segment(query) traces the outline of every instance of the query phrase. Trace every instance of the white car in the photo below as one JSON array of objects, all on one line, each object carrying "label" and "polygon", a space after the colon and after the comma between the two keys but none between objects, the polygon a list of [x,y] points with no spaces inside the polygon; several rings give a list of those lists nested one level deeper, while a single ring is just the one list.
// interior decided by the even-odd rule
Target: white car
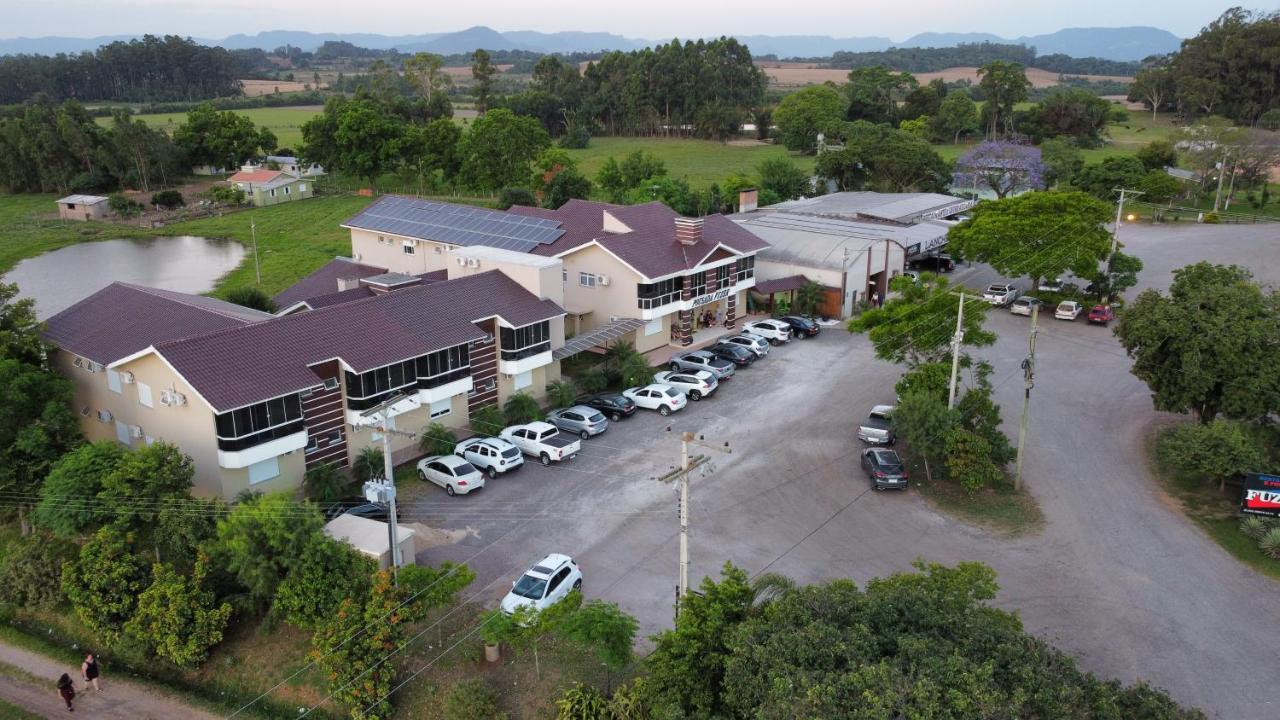
[{"label": "white car", "polygon": [[484,487],[485,481],[484,476],[472,465],[464,459],[455,455],[446,455],[442,456],[431,456],[418,461],[417,472],[420,479],[434,483],[444,488],[448,495],[466,494]]},{"label": "white car", "polygon": [[752,351],[759,358],[763,358],[768,354],[770,345],[766,339],[760,336],[753,334],[744,332],[739,334],[725,337],[720,339],[717,343],[724,344],[730,344],[740,346]]},{"label": "white car", "polygon": [[512,583],[512,590],[503,598],[500,608],[505,614],[512,614],[522,607],[527,607],[540,612],[562,599],[572,591],[581,589],[583,577],[580,569],[571,557],[561,554],[553,553],[538,561],[517,580]]},{"label": "white car", "polygon": [[743,324],[743,330],[764,338],[774,345],[789,342],[791,338],[791,328],[786,322],[770,319],[756,320]]},{"label": "white car", "polygon": [[1037,286],[1037,290],[1044,292],[1058,293],[1062,291],[1064,283],[1060,279],[1055,277],[1056,278],[1045,278],[1041,280]]},{"label": "white car", "polygon": [[638,407],[651,410],[655,410],[664,416],[684,408],[688,402],[686,397],[683,393],[669,385],[655,383],[642,387],[629,388],[623,391],[623,395],[633,401]]},{"label": "white car", "polygon": [[1020,294],[1016,286],[1009,284],[998,283],[989,285],[984,292],[982,296],[984,300],[993,305],[1001,307],[1009,305],[1017,299]]},{"label": "white car", "polygon": [[712,374],[706,371],[682,371],[676,372],[665,371],[655,374],[654,378],[656,383],[668,385],[685,394],[690,400],[698,401],[714,392],[718,386],[718,381]]},{"label": "white car", "polygon": [[1074,321],[1083,311],[1083,306],[1079,303],[1075,301],[1064,301],[1059,304],[1055,310],[1055,318],[1061,320]]},{"label": "white car", "polygon": [[524,462],[523,455],[515,445],[498,437],[476,437],[457,443],[454,453],[469,462],[478,469],[486,473],[489,479],[495,479],[497,475],[512,471],[522,466]]},{"label": "white car", "polygon": [[1034,307],[1044,304],[1036,298],[1029,296],[1021,296],[1009,305],[1009,312],[1014,315],[1031,316]]}]

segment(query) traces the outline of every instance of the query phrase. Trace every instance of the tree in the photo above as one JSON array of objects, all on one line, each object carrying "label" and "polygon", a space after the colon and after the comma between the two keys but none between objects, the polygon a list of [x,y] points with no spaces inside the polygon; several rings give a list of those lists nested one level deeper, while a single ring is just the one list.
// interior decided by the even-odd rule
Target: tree
[{"label": "tree", "polygon": [[102,487],[97,496],[110,521],[117,526],[137,533],[140,546],[153,539],[154,531],[163,513],[181,511],[190,499],[190,490],[193,485],[194,467],[192,459],[175,446],[165,442],[158,442],[127,452],[111,473],[102,477]]},{"label": "tree", "polygon": [[1141,259],[1118,250],[1111,258],[1109,265],[1110,274],[1107,270],[1107,264],[1093,272],[1080,276],[1092,282],[1094,289],[1094,296],[1101,302],[1109,302],[1111,298],[1120,294],[1137,284],[1137,274],[1143,270],[1143,264]]},{"label": "tree", "polygon": [[430,105],[438,96],[444,96],[447,104],[447,92],[452,84],[452,77],[443,70],[444,64],[444,58],[439,55],[423,52],[419,52],[404,61],[404,71],[406,79],[410,81],[421,98]]},{"label": "tree", "polygon": [[565,408],[573,405],[577,396],[577,392],[571,380],[565,379],[561,379],[548,384],[546,389],[548,401],[554,408]]},{"label": "tree", "polygon": [[1252,12],[1236,7],[1227,10],[1194,37],[1187,39],[1169,60],[1179,111],[1188,114],[1221,114],[1240,124],[1252,126],[1261,114],[1277,105],[1276,87],[1271,81],[1280,71],[1280,61],[1271,50],[1280,44],[1280,14],[1273,12]]},{"label": "tree", "polygon": [[[0,358],[0,491],[18,498],[35,498],[55,462],[82,440],[78,419],[71,409],[74,393],[71,381],[53,372],[12,357]],[[29,531],[24,514],[33,502],[18,500],[17,505],[23,534]]]},{"label": "tree", "polygon": [[489,109],[492,89],[497,70],[492,63],[490,54],[483,49],[477,49],[472,56],[471,70],[474,83],[472,93],[475,99],[477,111],[482,117]]},{"label": "tree", "polygon": [[1149,170],[1136,184],[1135,188],[1143,193],[1142,199],[1147,202],[1158,203],[1170,202],[1183,191],[1182,183],[1163,170]]},{"label": "tree", "polygon": [[879,124],[896,124],[900,117],[897,101],[901,95],[918,87],[916,79],[909,73],[894,73],[885,66],[878,65],[867,67],[855,67],[848,73],[848,82],[845,87],[849,102],[845,116],[849,120],[864,120]]},{"label": "tree", "polygon": [[1045,167],[1041,159],[1041,150],[1032,146],[1006,141],[987,141],[966,152],[955,163],[954,182],[955,186],[985,186],[995,193],[998,199],[1003,199],[1016,190],[1023,189],[1039,190],[1044,188]]},{"label": "tree", "polygon": [[528,394],[523,392],[515,392],[508,398],[503,408],[507,424],[512,425],[523,424],[542,419],[543,414],[536,400]]},{"label": "tree", "polygon": [[119,640],[125,625],[133,616],[139,595],[149,582],[147,567],[135,552],[133,534],[113,527],[103,527],[82,547],[78,559],[63,563],[61,581],[62,591],[85,626],[107,642],[113,644]]},{"label": "tree", "polygon": [[1044,168],[1044,179],[1046,187],[1053,188],[1071,184],[1075,176],[1084,166],[1083,158],[1078,148],[1072,140],[1063,138],[1050,138],[1043,141],[1040,146],[1041,158]]},{"label": "tree", "polygon": [[373,186],[381,175],[392,171],[401,163],[402,150],[406,143],[407,125],[402,119],[389,113],[378,101],[368,97],[345,98],[333,97],[326,102],[324,111],[302,125],[303,156],[324,166],[327,170],[365,179]]},{"label": "tree", "polygon": [[307,499],[323,503],[330,503],[339,500],[343,494],[347,479],[340,469],[331,462],[323,462],[307,470],[304,477],[303,486]]},{"label": "tree", "polygon": [[[923,272],[918,283],[912,283],[909,278],[894,279],[893,288],[898,294],[888,299],[881,308],[868,310],[848,322],[850,332],[868,333],[878,358],[915,368],[926,363],[937,362],[948,355],[960,299],[960,294],[951,290],[947,278]],[[964,345],[985,346],[995,343],[995,334],[983,329],[982,324],[989,306],[980,299],[967,299],[963,317]]]},{"label": "tree", "polygon": [[369,445],[359,450],[351,466],[353,477],[357,483],[362,484],[373,478],[382,478],[385,474],[385,459],[382,449],[376,445]]},{"label": "tree", "polygon": [[36,317],[34,300],[30,298],[15,299],[20,291],[16,283],[0,283],[0,359],[14,359],[39,368],[44,365],[44,346],[40,336],[43,326]]},{"label": "tree", "polygon": [[596,180],[610,202],[622,202],[629,191],[637,187],[644,181],[667,175],[667,170],[663,161],[647,151],[637,150],[626,156],[620,164],[614,157],[608,158],[596,176]]},{"label": "tree", "polygon": [[524,187],[508,187],[502,189],[499,195],[497,203],[498,209],[502,210],[506,210],[514,206],[537,207],[538,203],[532,191]]},{"label": "tree", "polygon": [[305,545],[297,554],[296,563],[276,588],[272,610],[292,625],[301,629],[314,630],[336,614],[344,599],[367,597],[371,587],[371,578],[377,568],[370,559],[357,553],[349,544],[333,539],[322,533],[315,533],[305,540]]},{"label": "tree", "polygon": [[186,121],[174,131],[174,141],[188,165],[210,165],[214,167],[237,168],[249,159],[273,152],[277,145],[276,136],[267,127],[255,127],[250,117],[233,111],[219,111],[210,103],[203,103],[188,111]]},{"label": "tree", "polygon": [[399,582],[408,599],[400,611],[408,622],[415,622],[425,619],[430,610],[452,603],[458,593],[474,581],[475,573],[467,565],[444,562],[438,567],[419,565],[413,565],[400,568],[397,572]]},{"label": "tree", "polygon": [[939,86],[931,83],[916,87],[906,94],[899,116],[903,118],[911,118],[932,117],[939,111],[945,95],[945,84],[941,84],[942,94],[939,93]]},{"label": "tree", "polygon": [[380,720],[390,716],[392,708],[389,698],[395,678],[395,664],[389,661],[388,653],[400,647],[404,635],[403,624],[406,619],[396,611],[404,601],[404,590],[396,585],[390,571],[382,571],[375,574],[370,592],[367,596],[343,599],[339,608],[313,635],[311,656],[326,672],[334,699],[350,707],[352,720]]},{"label": "tree", "polygon": [[112,441],[101,441],[81,445],[59,458],[52,467],[40,490],[40,500],[34,511],[33,518],[36,525],[64,538],[71,537],[86,529],[110,520],[94,502],[102,488],[103,478],[114,473],[125,460],[127,452],[119,443]]},{"label": "tree", "polygon": [[547,187],[542,206],[549,209],[557,209],[572,199],[588,199],[592,191],[592,185],[589,179],[575,168],[558,172]]},{"label": "tree", "polygon": [[461,175],[466,184],[479,190],[492,192],[504,187],[524,183],[529,176],[531,164],[543,150],[550,146],[549,136],[535,119],[516,115],[500,107],[491,111],[473,121],[471,128],[462,138],[460,152],[462,160]]},{"label": "tree", "polygon": [[41,533],[13,545],[0,566],[0,601],[24,608],[55,605],[63,600],[60,581],[63,565],[76,559],[78,549],[73,543],[55,536]]},{"label": "tree", "polygon": [[1181,413],[1194,412],[1202,424],[1222,415],[1230,419],[1259,420],[1280,410],[1280,366],[1274,360],[1273,348],[1280,346],[1280,292],[1264,292],[1245,268],[1201,263],[1174,270],[1174,280],[1167,296],[1153,289],[1143,291],[1117,315],[1119,322],[1114,332],[1134,362],[1131,372],[1149,386],[1156,410]]},{"label": "tree", "polygon": [[965,90],[958,90],[949,93],[942,101],[937,111],[930,119],[930,127],[935,140],[959,144],[961,136],[976,132],[979,127],[979,116],[976,104]]},{"label": "tree", "polygon": [[1169,427],[1160,433],[1157,446],[1159,454],[1179,472],[1217,482],[1219,492],[1224,491],[1226,479],[1262,470],[1268,459],[1261,444],[1252,437],[1249,427],[1242,422],[1217,418],[1207,423],[1183,423]]},{"label": "tree", "polygon": [[158,563],[153,566],[151,585],[138,596],[136,611],[124,627],[124,631],[143,643],[158,657],[185,668],[197,667],[207,657],[209,649],[222,640],[224,628],[231,614],[231,606],[226,603],[215,606],[215,594],[203,588],[208,569],[208,558],[202,554],[196,560],[191,577],[184,577],[169,566]]},{"label": "tree", "polygon": [[810,174],[806,172],[787,158],[779,157],[762,161],[755,167],[759,180],[758,186],[762,191],[767,190],[775,193],[784,200],[794,199],[811,192]]},{"label": "tree", "polygon": [[1135,156],[1126,156],[1105,157],[1100,163],[1085,165],[1072,181],[1073,186],[1101,200],[1109,202],[1115,198],[1117,188],[1134,188],[1147,172],[1142,163]]},{"label": "tree", "polygon": [[1168,67],[1160,65],[1151,65],[1138,71],[1130,88],[1127,99],[1131,102],[1140,101],[1152,110],[1152,117],[1154,121],[1159,111],[1167,105],[1173,98],[1176,90],[1173,75]]},{"label": "tree", "polygon": [[1026,78],[1025,67],[1020,63],[997,60],[978,68],[979,86],[985,98],[982,113],[988,139],[994,139],[998,136],[1012,134],[1014,127],[1014,109],[1017,103],[1024,101],[1031,86],[1030,81]]},{"label": "tree", "polygon": [[947,432],[945,449],[947,469],[951,479],[958,481],[965,490],[973,492],[996,482],[1002,477],[1001,469],[989,457],[990,446],[983,437],[963,427],[953,427]]},{"label": "tree", "polygon": [[254,286],[240,286],[226,292],[226,301],[263,312],[274,314],[278,309],[273,299],[261,288]]},{"label": "tree", "polygon": [[1092,147],[1101,143],[1101,135],[1108,121],[1111,103],[1082,88],[1059,88],[1049,92],[1031,111],[1031,121],[1034,137],[1071,137],[1081,146]]},{"label": "tree", "polygon": [[631,662],[633,642],[638,626],[638,621],[615,604],[596,599],[587,602],[566,618],[558,631],[561,636],[588,649],[593,650],[612,672],[619,672]]},{"label": "tree", "polygon": [[1093,272],[1110,251],[1111,236],[1102,225],[1110,219],[1110,208],[1104,203],[1079,192],[1050,191],[1032,193],[981,204],[974,208],[969,219],[948,231],[948,248],[956,256],[989,264],[1006,277],[1030,276],[1034,287],[1042,277],[1058,277],[1069,269],[1079,276]]},{"label": "tree", "polygon": [[773,113],[773,120],[782,143],[788,150],[811,154],[816,151],[816,142],[818,134],[839,123],[844,115],[845,105],[838,91],[828,85],[814,85],[786,95]]},{"label": "tree", "polygon": [[931,462],[935,463],[947,457],[946,443],[954,422],[953,413],[947,408],[945,398],[923,390],[913,390],[901,396],[893,412],[895,430],[910,447],[912,452],[922,460],[928,481],[932,482]]},{"label": "tree", "polygon": [[166,190],[152,194],[151,205],[167,210],[172,210],[186,205],[185,199],[179,190]]},{"label": "tree", "polygon": [[1139,149],[1136,154],[1137,158],[1148,171],[1156,170],[1161,171],[1168,167],[1176,167],[1178,162],[1177,152],[1173,143],[1164,139],[1158,139],[1150,142]]},{"label": "tree", "polygon": [[423,430],[419,443],[419,450],[428,455],[452,455],[458,441],[452,429],[440,422],[431,422]]},{"label": "tree", "polygon": [[321,532],[324,521],[319,511],[309,503],[297,503],[286,492],[254,496],[238,504],[217,525],[217,534],[212,555],[246,590],[251,601],[261,609],[272,601],[280,584],[299,563],[310,539]]},{"label": "tree", "polygon": [[822,286],[815,282],[808,281],[797,290],[795,298],[795,310],[802,315],[809,316],[816,315],[819,306],[822,302],[825,294]]},{"label": "tree", "polygon": [[108,197],[108,205],[112,212],[122,218],[130,218],[135,217],[142,212],[143,206],[139,203],[120,193],[115,193]]},{"label": "tree", "polygon": [[505,416],[500,408],[494,404],[484,406],[471,415],[470,424],[473,430],[480,434],[488,436],[496,436],[507,425]]}]

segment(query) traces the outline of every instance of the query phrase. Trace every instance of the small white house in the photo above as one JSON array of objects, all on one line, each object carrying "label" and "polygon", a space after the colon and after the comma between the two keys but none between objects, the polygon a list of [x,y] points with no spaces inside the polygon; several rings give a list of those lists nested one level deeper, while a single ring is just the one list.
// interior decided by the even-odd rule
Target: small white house
[{"label": "small white house", "polygon": [[[380,571],[391,567],[391,559],[388,523],[344,513],[335,518],[324,527],[325,534],[336,540],[349,543],[358,552],[375,560]],[[397,524],[397,536],[403,566],[415,564],[416,543],[414,530],[405,526]]]},{"label": "small white house", "polygon": [[109,206],[107,197],[77,194],[64,197],[57,200],[60,219],[69,220],[84,221],[101,219],[106,216]]}]

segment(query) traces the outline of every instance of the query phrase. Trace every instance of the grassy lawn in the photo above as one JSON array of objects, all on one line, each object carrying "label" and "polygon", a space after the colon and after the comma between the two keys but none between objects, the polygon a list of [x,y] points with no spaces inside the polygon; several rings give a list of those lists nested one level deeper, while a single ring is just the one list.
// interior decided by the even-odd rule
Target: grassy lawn
[{"label": "grassy lawn", "polygon": [[993,530],[1009,537],[1039,531],[1044,519],[1035,499],[1027,491],[1014,492],[1011,477],[992,487],[973,493],[967,492],[958,484],[935,477],[931,483],[927,480],[923,465],[908,452],[903,452],[904,461],[910,472],[914,489],[929,501],[935,508],[964,522]]},{"label": "grassy lawn", "polygon": [[665,162],[670,177],[686,179],[695,189],[720,182],[733,173],[751,174],[761,161],[777,157],[787,157],[808,171],[812,170],[813,158],[791,153],[780,145],[762,144],[735,145],[708,140],[689,139],[600,137],[591,139],[589,148],[568,151],[577,161],[585,174],[593,178],[609,157],[621,158],[637,150],[649,151]]},{"label": "grassy lawn", "polygon": [[[0,247],[0,274],[6,272],[23,259],[66,246],[88,241],[120,238],[143,237],[149,234],[148,230],[105,223],[65,222],[57,219],[55,200],[60,196],[51,194],[9,195],[0,194]],[[47,218],[36,218],[42,214]]]},{"label": "grassy lawn", "polygon": [[[256,125],[265,126],[276,135],[280,147],[297,148],[302,141],[301,125],[323,109],[319,106],[295,106],[293,107],[258,108],[236,110],[234,112],[250,118]],[[171,135],[178,127],[186,121],[186,112],[178,113],[142,114],[134,116],[144,121],[151,127],[162,129]],[[110,126],[111,117],[96,118],[99,125]]]},{"label": "grassy lawn", "polygon": [[41,716],[30,713],[14,705],[3,700],[0,700],[0,720],[41,720]]},{"label": "grassy lawn", "polygon": [[1171,498],[1175,500],[1187,517],[1211,539],[1239,561],[1261,573],[1280,581],[1280,562],[1265,555],[1259,548],[1257,543],[1238,531],[1240,498],[1239,488],[1228,486],[1224,492],[1219,492],[1215,484],[1204,479],[1179,473],[1162,460],[1156,450],[1156,432],[1147,441],[1147,457],[1152,473]]}]

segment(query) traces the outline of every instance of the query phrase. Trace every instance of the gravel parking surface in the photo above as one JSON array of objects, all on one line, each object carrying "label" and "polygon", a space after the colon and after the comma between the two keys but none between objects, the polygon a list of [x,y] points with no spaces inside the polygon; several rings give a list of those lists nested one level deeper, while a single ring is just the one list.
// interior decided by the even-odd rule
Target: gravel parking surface
[{"label": "gravel parking surface", "polygon": [[[586,443],[578,459],[546,469],[533,463],[472,496],[452,498],[433,492],[401,509],[407,520],[459,532],[460,541],[420,552],[420,562],[465,561],[478,573],[469,595],[495,603],[520,571],[547,552],[566,552],[582,563],[586,595],[614,601],[639,618],[645,636],[671,625],[677,566],[677,516],[674,488],[654,480],[679,462],[679,432],[694,430],[712,444],[730,443],[731,455],[707,451],[712,467],[692,480],[691,579],[716,574],[726,560],[755,573],[775,570],[804,583],[845,576],[860,581],[907,569],[915,559],[948,563],[977,559],[996,568],[1002,589],[996,604],[1019,613],[1028,629],[1077,656],[1085,669],[1128,682],[1145,680],[1221,719],[1280,717],[1280,695],[1272,671],[1280,638],[1280,592],[1275,583],[1238,564],[1185,520],[1148,477],[1141,445],[1161,416],[1152,410],[1147,388],[1127,371],[1130,363],[1108,329],[1042,317],[1024,478],[1047,517],[1042,533],[1009,540],[935,512],[917,493],[872,493],[857,461],[856,423],[873,404],[890,401],[900,369],[875,359],[868,341],[834,326],[814,340],[794,341],[730,380],[714,395],[666,419],[645,410]],[[1202,226],[1124,227],[1122,239],[1146,264],[1142,286],[1166,287],[1172,269],[1203,259],[1248,265],[1263,282],[1280,283],[1280,226]],[[978,352],[996,367],[992,378],[1010,436],[1015,436],[1028,319],[994,310],[987,325],[999,333],[998,344]],[[953,278],[976,289],[997,278],[988,267],[959,268]]]}]

